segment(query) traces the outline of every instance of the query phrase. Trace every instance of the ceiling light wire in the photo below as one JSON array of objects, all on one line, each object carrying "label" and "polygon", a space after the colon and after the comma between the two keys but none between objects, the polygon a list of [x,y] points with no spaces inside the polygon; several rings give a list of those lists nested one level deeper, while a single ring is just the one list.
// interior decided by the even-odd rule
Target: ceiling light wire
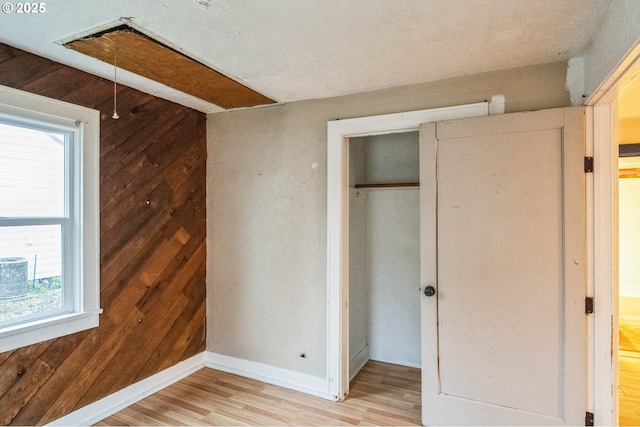
[{"label": "ceiling light wire", "polygon": [[115,44],[114,45],[114,111],[112,117],[114,119],[118,119],[119,117],[118,113],[117,112],[117,48]]}]

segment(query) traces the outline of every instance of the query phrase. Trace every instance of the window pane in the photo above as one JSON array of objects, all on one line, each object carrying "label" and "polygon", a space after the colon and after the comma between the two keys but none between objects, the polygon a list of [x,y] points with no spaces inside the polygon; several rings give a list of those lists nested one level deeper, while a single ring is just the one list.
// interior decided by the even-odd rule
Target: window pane
[{"label": "window pane", "polygon": [[64,134],[21,127],[0,122],[0,217],[61,217],[65,215],[64,205],[65,201],[65,168],[64,154],[65,138]]},{"label": "window pane", "polygon": [[61,225],[51,225],[0,227],[0,325],[8,323],[14,323],[47,315],[53,311],[63,311],[63,293],[61,251]]}]

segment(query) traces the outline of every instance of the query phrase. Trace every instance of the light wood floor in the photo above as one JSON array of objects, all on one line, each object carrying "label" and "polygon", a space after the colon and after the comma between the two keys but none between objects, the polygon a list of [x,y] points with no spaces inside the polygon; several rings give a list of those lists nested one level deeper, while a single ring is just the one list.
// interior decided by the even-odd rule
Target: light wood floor
[{"label": "light wood floor", "polygon": [[619,358],[619,422],[620,426],[640,426],[640,353],[636,352],[621,351]]},{"label": "light wood floor", "polygon": [[333,402],[252,380],[206,368],[201,370],[153,395],[134,404],[96,424],[97,426],[176,425],[324,425],[421,425],[420,369],[370,361],[352,381],[350,395],[341,403]]}]

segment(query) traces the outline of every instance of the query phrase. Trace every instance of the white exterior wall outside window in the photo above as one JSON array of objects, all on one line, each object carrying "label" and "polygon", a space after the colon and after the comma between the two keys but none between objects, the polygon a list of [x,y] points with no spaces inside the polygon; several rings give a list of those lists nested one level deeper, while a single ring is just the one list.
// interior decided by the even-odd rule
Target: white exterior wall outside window
[{"label": "white exterior wall outside window", "polygon": [[0,352],[6,351],[98,326],[100,310],[99,301],[99,112],[93,110],[0,86]]}]

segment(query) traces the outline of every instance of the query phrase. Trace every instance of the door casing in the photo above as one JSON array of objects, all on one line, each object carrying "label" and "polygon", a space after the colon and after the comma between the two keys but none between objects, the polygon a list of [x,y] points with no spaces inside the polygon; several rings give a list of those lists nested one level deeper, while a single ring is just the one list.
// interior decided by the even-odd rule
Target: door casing
[{"label": "door casing", "polygon": [[591,108],[591,114],[587,116],[587,155],[593,155],[595,167],[590,187],[588,182],[587,190],[592,204],[586,207],[590,216],[588,235],[591,239],[590,249],[591,267],[590,275],[593,280],[589,284],[594,296],[594,311],[588,326],[590,355],[588,371],[590,380],[588,388],[589,394],[588,407],[593,408],[595,425],[617,425],[618,421],[618,270],[618,209],[617,205],[618,189],[617,174],[618,164],[617,99],[620,93],[632,83],[640,80],[640,41],[638,41],[619,65],[584,103]]},{"label": "door casing", "polygon": [[348,316],[349,310],[348,288],[349,266],[349,230],[348,226],[349,210],[349,138],[365,136],[418,131],[421,123],[489,115],[490,102],[472,104],[343,120],[328,121],[327,206],[327,244],[328,248],[327,261],[327,343],[328,395],[336,401],[342,401],[349,392]]}]

